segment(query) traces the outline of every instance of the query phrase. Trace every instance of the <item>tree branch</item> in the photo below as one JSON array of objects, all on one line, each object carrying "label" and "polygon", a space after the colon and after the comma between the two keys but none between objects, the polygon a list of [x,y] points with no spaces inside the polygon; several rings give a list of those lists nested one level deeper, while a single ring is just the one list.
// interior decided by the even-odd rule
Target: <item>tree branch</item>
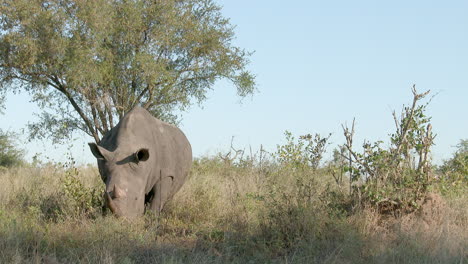
[{"label": "tree branch", "polygon": [[84,112],[72,96],[67,90],[64,85],[63,86],[57,77],[58,76],[51,76],[51,80],[56,84],[56,87],[53,88],[55,88],[66,96],[69,101],[82,119],[90,131],[96,143],[100,142],[99,136],[95,129],[94,129],[92,124],[91,122],[86,116]]},{"label": "tree branch", "polygon": [[[352,145],[354,133],[354,127],[355,121],[353,118],[352,128],[350,132],[347,126],[342,125],[343,131],[344,131],[344,135],[347,141],[346,145],[345,145],[350,155],[349,157],[344,156],[348,161],[352,162],[354,157],[354,159],[355,163],[356,162],[363,167],[364,167],[365,171],[371,176],[373,175],[372,171],[367,164],[363,163],[359,157],[357,155],[352,149]],[[351,165],[350,168],[351,170]]]},{"label": "tree branch", "polygon": [[406,140],[406,137],[409,131],[410,125],[410,124],[413,119],[414,112],[418,101],[425,96],[431,91],[429,90],[421,94],[418,94],[416,90],[415,85],[414,84],[412,88],[413,96],[413,100],[409,115],[407,116],[406,120],[407,120],[401,132],[401,137],[400,144],[397,146],[396,153],[400,153],[401,149],[404,144]]},{"label": "tree branch", "polygon": [[92,105],[91,107],[91,111],[92,115],[95,128],[98,129],[98,130],[101,134],[102,136],[104,133],[102,129],[99,125],[96,112],[95,108]]}]

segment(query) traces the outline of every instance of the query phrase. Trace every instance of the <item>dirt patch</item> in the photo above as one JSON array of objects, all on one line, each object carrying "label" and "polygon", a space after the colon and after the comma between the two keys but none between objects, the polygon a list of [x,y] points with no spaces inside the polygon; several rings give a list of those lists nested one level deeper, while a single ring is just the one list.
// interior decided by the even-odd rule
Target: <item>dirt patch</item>
[{"label": "dirt patch", "polygon": [[419,209],[415,213],[417,217],[421,220],[424,228],[428,228],[435,224],[440,224],[443,220],[444,213],[449,209],[446,204],[443,198],[439,194],[433,193],[428,193],[422,202]]},{"label": "dirt patch", "polygon": [[449,208],[442,197],[436,193],[428,193],[419,203],[419,209],[411,213],[396,217],[395,215],[385,214],[380,214],[378,218],[377,225],[373,228],[379,229],[379,233],[389,235],[398,233],[397,231],[403,232],[418,231],[425,231],[435,226],[440,226],[444,221],[444,216],[449,215],[451,208]]}]

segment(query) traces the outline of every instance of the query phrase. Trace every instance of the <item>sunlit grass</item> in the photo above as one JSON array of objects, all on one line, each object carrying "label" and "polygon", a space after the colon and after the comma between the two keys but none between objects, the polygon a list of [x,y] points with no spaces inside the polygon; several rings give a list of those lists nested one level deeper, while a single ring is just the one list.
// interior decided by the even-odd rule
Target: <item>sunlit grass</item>
[{"label": "sunlit grass", "polygon": [[[446,198],[437,195],[437,203],[431,210],[398,218],[382,217],[368,208],[352,213],[346,209],[346,193],[333,183],[332,178],[324,171],[299,171],[271,166],[260,168],[253,166],[233,166],[213,158],[196,161],[189,179],[172,201],[168,204],[160,217],[149,215],[133,222],[102,215],[100,208],[87,213],[77,214],[71,211],[76,207],[63,192],[63,181],[67,174],[63,168],[56,166],[13,168],[0,172],[0,263],[280,263],[466,263],[468,248],[468,214],[466,205],[468,201],[464,191]],[[86,188],[102,187],[97,171],[94,167],[79,168],[78,177]]]}]

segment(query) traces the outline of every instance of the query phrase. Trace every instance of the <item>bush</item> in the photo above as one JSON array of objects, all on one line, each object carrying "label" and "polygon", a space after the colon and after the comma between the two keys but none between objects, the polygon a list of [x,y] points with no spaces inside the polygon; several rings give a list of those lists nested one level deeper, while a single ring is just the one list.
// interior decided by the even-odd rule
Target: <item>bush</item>
[{"label": "bush", "polygon": [[434,137],[430,122],[431,118],[425,114],[427,104],[418,104],[430,91],[419,94],[413,85],[413,101],[411,107],[404,107],[400,117],[393,113],[394,120],[396,125],[396,132],[390,135],[390,146],[386,148],[382,147],[382,141],[372,142],[364,142],[362,153],[356,152],[353,147],[354,121],[351,129],[343,127],[347,142],[345,146],[349,153],[348,160],[351,164],[347,169],[352,183],[363,182],[360,185],[356,184],[352,190],[355,203],[361,206],[369,205],[376,208],[379,212],[396,214],[412,212],[419,207],[419,203],[425,196],[432,179],[432,168],[430,156],[430,149],[433,144]]},{"label": "bush", "polygon": [[326,138],[318,134],[313,135],[309,134],[298,137],[300,138],[296,142],[294,137],[291,132],[285,130],[285,135],[287,142],[285,145],[278,145],[276,155],[277,160],[281,165],[299,168],[306,168],[306,167],[314,169],[318,168],[322,159],[331,134],[329,134]]},{"label": "bush", "polygon": [[71,161],[66,164],[50,164],[38,167],[27,166],[7,169],[0,175],[0,181],[3,185],[3,189],[0,189],[0,205],[3,203],[9,208],[13,210],[17,209],[35,218],[46,221],[59,222],[64,220],[78,217],[91,218],[99,217],[102,213],[103,199],[102,195],[103,191],[103,185],[97,174],[96,169],[90,168],[76,168]]},{"label": "bush", "polygon": [[457,150],[451,159],[444,161],[443,165],[438,168],[439,180],[439,186],[441,190],[444,194],[451,192],[456,192],[461,191],[468,186],[468,140],[461,140],[457,146]]},{"label": "bush", "polygon": [[12,132],[4,132],[0,129],[0,167],[12,167],[21,165],[23,162],[24,151],[17,147],[14,138],[18,136]]},{"label": "bush", "polygon": [[324,174],[325,170],[321,169],[320,165],[330,134],[326,138],[318,134],[313,135],[309,134],[300,137],[296,140],[292,133],[285,131],[286,143],[283,145],[278,145],[273,157],[276,161],[276,165],[266,177],[263,192],[256,195],[255,199],[261,202],[263,210],[259,217],[260,221],[258,239],[264,240],[269,248],[280,254],[286,254],[295,248],[299,241],[308,242],[323,239],[322,233],[328,223],[337,220],[335,210],[329,210],[328,202],[322,199],[329,183],[328,179]]},{"label": "bush", "polygon": [[75,161],[70,158],[68,162],[64,166],[65,174],[62,180],[62,192],[64,196],[68,201],[70,208],[69,214],[77,216],[77,215],[96,216],[101,212],[104,205],[103,194],[103,185],[96,185],[89,187],[85,186],[83,182],[80,178],[80,170],[75,167]]}]

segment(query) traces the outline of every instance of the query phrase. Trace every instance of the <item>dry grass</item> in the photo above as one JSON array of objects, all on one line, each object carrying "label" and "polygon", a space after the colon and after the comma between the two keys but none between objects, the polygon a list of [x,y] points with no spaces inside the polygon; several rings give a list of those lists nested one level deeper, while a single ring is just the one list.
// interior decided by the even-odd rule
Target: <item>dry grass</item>
[{"label": "dry grass", "polygon": [[[331,177],[320,171],[295,171],[272,166],[264,168],[229,166],[215,159],[207,159],[196,162],[189,180],[159,218],[148,215],[138,221],[130,222],[98,214],[73,214],[68,211],[73,208],[63,190],[64,169],[54,166],[40,168],[15,168],[0,172],[0,263],[254,263],[466,263],[468,251],[468,213],[466,192],[447,198],[434,194],[418,213],[398,218],[385,218],[370,210],[364,210],[351,214],[345,210],[346,195],[340,196],[339,189],[333,186]],[[99,178],[95,168],[81,168],[79,176],[85,187],[99,186]]]}]

